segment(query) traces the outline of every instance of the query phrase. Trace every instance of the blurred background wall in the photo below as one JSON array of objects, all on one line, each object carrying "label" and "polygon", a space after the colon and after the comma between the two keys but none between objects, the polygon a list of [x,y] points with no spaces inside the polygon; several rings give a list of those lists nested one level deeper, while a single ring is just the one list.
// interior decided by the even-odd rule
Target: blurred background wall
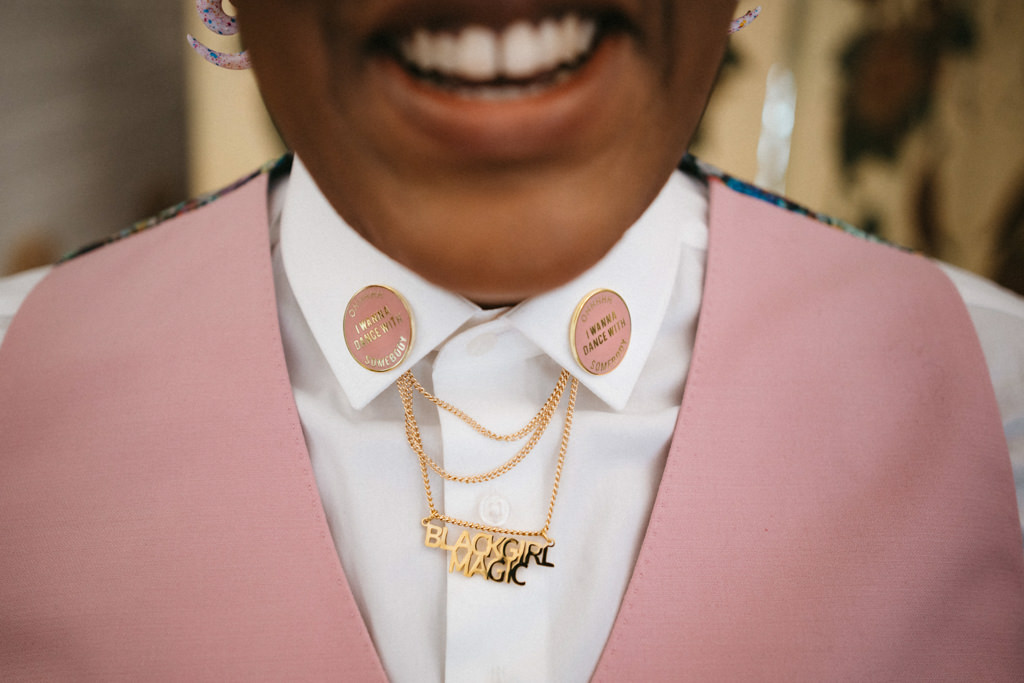
[{"label": "blurred background wall", "polygon": [[[710,163],[886,237],[987,275],[1024,293],[1024,39],[1024,4],[1017,0],[761,0],[765,10],[759,20],[732,39],[729,57],[693,151]],[[9,271],[47,261],[67,249],[113,231],[182,197],[216,189],[283,150],[260,104],[251,74],[220,71],[189,52],[183,33],[190,30],[215,49],[239,50],[237,38],[219,38],[201,28],[190,1],[139,4],[120,0],[72,0],[60,4],[5,0],[14,11],[0,27],[0,269]]]},{"label": "blurred background wall", "polygon": [[185,160],[184,75],[175,28],[180,26],[180,12],[169,3],[142,3],[125,0],[75,0],[60,3],[31,0],[3,0],[4,17],[0,24],[0,270],[9,271],[51,259],[53,255],[89,236],[102,234],[168,202],[186,190]]},{"label": "blurred background wall", "polygon": [[1024,2],[1011,0],[767,0],[762,17],[731,42],[731,58],[709,108],[695,154],[821,211],[843,218],[884,237],[995,278],[1024,293],[1024,40]]},{"label": "blurred background wall", "polygon": [[72,249],[112,233],[185,198],[223,185],[284,150],[265,115],[251,73],[222,72],[195,56],[184,36],[190,31],[210,45],[232,50],[238,39],[220,38],[206,31],[196,15],[192,0],[141,2],[137,0],[63,0],[49,3],[36,0],[3,0],[4,18],[0,23],[0,275],[51,262]]}]

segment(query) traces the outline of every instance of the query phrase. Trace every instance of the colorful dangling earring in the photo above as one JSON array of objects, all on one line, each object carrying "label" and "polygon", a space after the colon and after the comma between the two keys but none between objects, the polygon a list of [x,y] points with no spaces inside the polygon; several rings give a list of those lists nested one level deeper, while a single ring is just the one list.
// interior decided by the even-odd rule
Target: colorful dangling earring
[{"label": "colorful dangling earring", "polygon": [[760,14],[762,10],[762,6],[757,6],[756,8],[748,12],[741,17],[733,21],[728,32],[730,34],[736,33],[747,25],[755,20]]},{"label": "colorful dangling earring", "polygon": [[[238,33],[239,29],[236,18],[227,14],[223,8],[223,0],[196,0],[196,10],[208,29],[220,35],[234,35]],[[226,53],[213,50],[205,46],[189,33],[188,39],[194,50],[210,63],[222,68],[236,70],[244,70],[251,68],[251,61],[247,50],[240,53]]]}]

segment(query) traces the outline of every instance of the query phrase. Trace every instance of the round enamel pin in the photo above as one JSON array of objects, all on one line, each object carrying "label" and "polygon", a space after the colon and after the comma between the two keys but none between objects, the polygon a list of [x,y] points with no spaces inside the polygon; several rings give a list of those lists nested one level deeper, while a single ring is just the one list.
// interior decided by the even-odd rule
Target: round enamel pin
[{"label": "round enamel pin", "polygon": [[629,346],[631,335],[631,320],[628,308],[620,295],[608,289],[599,289],[585,296],[574,312],[570,326],[570,343],[574,356],[581,367],[591,374],[600,375],[610,373],[623,361]]},{"label": "round enamel pin", "polygon": [[405,299],[396,291],[382,285],[371,285],[359,291],[349,302],[346,308],[344,324],[344,336],[347,347],[354,360],[369,371],[386,372],[399,366],[411,349],[414,333],[413,320],[410,308]]}]

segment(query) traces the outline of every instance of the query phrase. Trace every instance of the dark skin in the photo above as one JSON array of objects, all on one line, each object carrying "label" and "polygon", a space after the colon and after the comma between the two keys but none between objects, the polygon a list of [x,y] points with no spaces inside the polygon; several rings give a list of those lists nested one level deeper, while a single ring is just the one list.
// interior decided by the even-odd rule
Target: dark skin
[{"label": "dark skin", "polygon": [[[728,24],[737,9],[735,0],[576,0],[552,2],[533,0],[237,0],[238,16],[267,106],[291,148],[297,152],[336,211],[377,248],[429,280],[486,306],[513,303],[567,282],[597,262],[652,202],[688,145],[708,99],[724,51]],[[614,17],[590,58],[565,81],[529,95],[495,102],[444,90],[410,74],[388,48],[418,27],[456,31],[464,24],[487,25],[499,30],[515,21],[570,12]]]}]

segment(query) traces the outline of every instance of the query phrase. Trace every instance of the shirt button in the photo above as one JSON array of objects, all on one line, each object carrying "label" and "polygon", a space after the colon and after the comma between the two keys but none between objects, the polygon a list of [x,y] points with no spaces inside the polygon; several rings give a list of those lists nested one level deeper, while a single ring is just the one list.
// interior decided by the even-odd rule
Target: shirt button
[{"label": "shirt button", "polygon": [[495,334],[491,333],[483,333],[469,342],[466,347],[466,352],[472,356],[481,356],[487,353],[493,349],[497,342],[497,338]]},{"label": "shirt button", "polygon": [[501,495],[492,493],[484,497],[481,501],[479,507],[479,513],[482,520],[487,524],[491,526],[501,526],[507,521],[510,513],[510,506],[507,500]]}]

